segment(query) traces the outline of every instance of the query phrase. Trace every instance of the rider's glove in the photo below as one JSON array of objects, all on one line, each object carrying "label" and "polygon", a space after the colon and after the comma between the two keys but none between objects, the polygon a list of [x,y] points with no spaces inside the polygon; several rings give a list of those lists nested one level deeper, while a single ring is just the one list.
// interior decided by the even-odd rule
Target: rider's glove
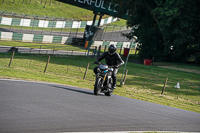
[{"label": "rider's glove", "polygon": [[119,66],[117,65],[115,65],[114,68],[119,68]]}]

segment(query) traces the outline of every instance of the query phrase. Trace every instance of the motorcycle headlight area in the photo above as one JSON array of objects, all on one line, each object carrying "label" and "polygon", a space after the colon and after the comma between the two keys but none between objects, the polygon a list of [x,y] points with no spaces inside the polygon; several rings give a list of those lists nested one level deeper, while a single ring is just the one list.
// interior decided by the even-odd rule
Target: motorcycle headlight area
[{"label": "motorcycle headlight area", "polygon": [[103,73],[107,73],[109,71],[106,70],[104,71],[103,72]]},{"label": "motorcycle headlight area", "polygon": [[107,73],[109,71],[106,69],[102,70],[99,68],[97,68],[97,72],[100,73]]}]

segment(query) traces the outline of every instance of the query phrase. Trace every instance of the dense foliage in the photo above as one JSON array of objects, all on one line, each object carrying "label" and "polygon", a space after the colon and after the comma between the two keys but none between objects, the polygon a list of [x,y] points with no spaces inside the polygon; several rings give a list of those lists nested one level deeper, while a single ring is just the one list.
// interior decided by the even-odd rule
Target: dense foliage
[{"label": "dense foliage", "polygon": [[137,40],[140,44],[140,50],[139,54],[142,59],[146,58],[153,59],[156,61],[186,61],[192,57],[196,62],[200,62],[200,10],[197,8],[200,4],[200,0],[128,0],[124,1],[118,0],[114,0],[112,1],[119,4],[118,14],[122,15],[128,12],[129,12],[130,18],[127,24],[129,27],[133,27],[132,32],[125,35],[130,38],[133,36],[137,36],[138,40]]}]

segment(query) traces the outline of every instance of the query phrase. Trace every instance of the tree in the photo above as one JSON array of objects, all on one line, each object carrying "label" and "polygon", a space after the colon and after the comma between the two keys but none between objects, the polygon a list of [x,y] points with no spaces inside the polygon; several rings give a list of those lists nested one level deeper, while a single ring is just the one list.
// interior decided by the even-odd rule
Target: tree
[{"label": "tree", "polygon": [[138,40],[137,41],[141,44],[140,48],[140,52],[139,54],[141,58],[154,58],[155,60],[176,61],[186,60],[190,56],[192,55],[196,57],[196,59],[200,59],[200,12],[198,9],[198,5],[200,5],[200,0],[162,0],[164,1],[156,0],[129,0],[123,1],[117,0],[113,0],[113,2],[119,4],[118,13],[122,15],[128,11],[130,16],[130,18],[127,23],[127,26],[133,27],[131,32],[125,36],[130,37],[137,36]]}]

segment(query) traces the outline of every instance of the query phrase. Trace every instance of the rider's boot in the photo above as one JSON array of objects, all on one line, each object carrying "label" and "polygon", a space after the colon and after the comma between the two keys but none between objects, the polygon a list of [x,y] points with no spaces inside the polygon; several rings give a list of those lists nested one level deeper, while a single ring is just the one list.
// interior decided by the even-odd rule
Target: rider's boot
[{"label": "rider's boot", "polygon": [[113,79],[113,89],[116,89],[116,79]]},{"label": "rider's boot", "polygon": [[113,84],[113,89],[116,89],[116,84]]}]

